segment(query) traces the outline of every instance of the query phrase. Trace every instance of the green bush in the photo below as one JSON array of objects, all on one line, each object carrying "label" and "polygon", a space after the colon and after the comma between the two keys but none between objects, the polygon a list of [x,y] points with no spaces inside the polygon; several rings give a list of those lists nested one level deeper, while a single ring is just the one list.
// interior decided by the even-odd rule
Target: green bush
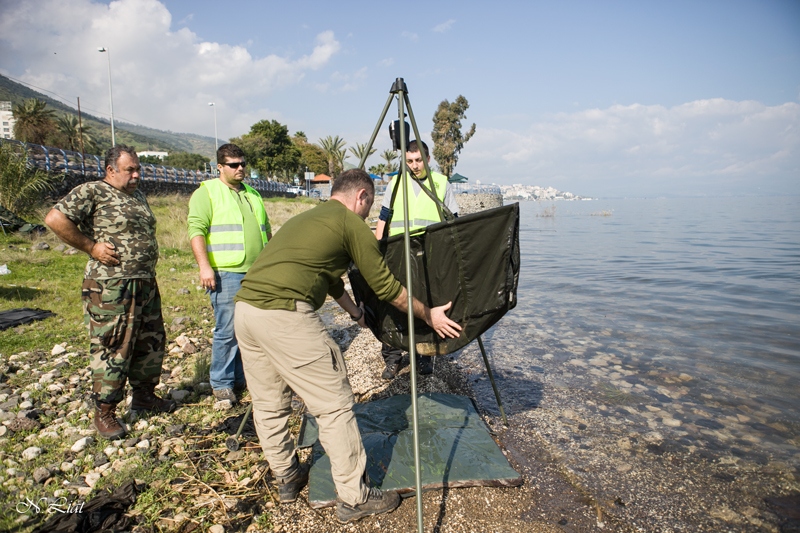
[{"label": "green bush", "polygon": [[44,172],[27,167],[25,155],[7,143],[0,143],[0,204],[7,209],[18,216],[25,217],[34,214],[41,204],[44,193],[52,190],[54,185],[63,178],[59,175],[50,175]]}]

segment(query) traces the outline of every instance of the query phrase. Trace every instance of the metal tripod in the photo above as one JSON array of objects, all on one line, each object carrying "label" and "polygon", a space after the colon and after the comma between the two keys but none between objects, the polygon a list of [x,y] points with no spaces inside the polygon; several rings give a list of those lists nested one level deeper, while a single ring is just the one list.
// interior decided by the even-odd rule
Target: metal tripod
[{"label": "metal tripod", "polygon": [[[412,280],[409,222],[408,199],[407,194],[403,194],[405,275],[407,280],[408,308],[408,328],[411,388],[412,419],[417,513],[417,527],[419,533],[423,532],[422,489],[419,446],[417,392],[416,353],[413,307]],[[409,100],[407,86],[402,78],[397,78],[390,90],[390,94],[358,167],[364,169],[365,163],[393,100],[397,99],[399,129],[399,147],[401,155],[400,172],[394,194],[399,190],[408,191],[408,171],[405,155],[408,143],[405,118],[407,111],[416,139],[421,139]],[[434,202],[439,212],[441,220],[451,220],[453,215],[434,193],[433,179],[428,162],[428,156],[422,143],[418,143],[429,184],[428,188],[422,183],[418,184]],[[504,425],[508,424],[494,377],[482,340],[479,336],[478,342],[502,418]]]}]

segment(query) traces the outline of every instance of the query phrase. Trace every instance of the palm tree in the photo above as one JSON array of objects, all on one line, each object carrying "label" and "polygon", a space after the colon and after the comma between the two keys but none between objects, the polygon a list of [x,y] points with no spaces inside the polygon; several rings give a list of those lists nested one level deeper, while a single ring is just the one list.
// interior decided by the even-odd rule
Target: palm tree
[{"label": "palm tree", "polygon": [[374,174],[379,175],[382,177],[388,172],[387,167],[385,163],[380,163],[369,168],[369,172]]},{"label": "palm tree", "polygon": [[47,137],[55,131],[54,112],[46,108],[46,102],[33,98],[13,107],[12,112],[15,119],[14,131],[14,135],[17,140],[24,142],[39,144],[45,144]]},{"label": "palm tree", "polygon": [[350,147],[349,150],[356,158],[359,162],[364,161],[365,164],[368,157],[376,152],[376,148],[370,148],[369,153],[367,153],[367,143],[356,143],[355,147]]},{"label": "palm tree", "polygon": [[328,168],[330,177],[334,177],[336,170],[336,165],[339,160],[339,152],[346,146],[346,141],[338,136],[333,137],[329,136],[319,140],[318,144],[324,151],[328,160]]},{"label": "palm tree", "polygon": [[395,151],[386,149],[380,156],[386,161],[386,172],[389,173],[394,172],[398,170],[398,165],[393,162],[399,157]]},{"label": "palm tree", "polygon": [[346,149],[343,148],[338,151],[336,155],[336,159],[337,167],[340,169],[344,170],[344,161],[348,158]]},{"label": "palm tree", "polygon": [[85,151],[92,152],[95,147],[95,142],[91,135],[90,129],[89,125],[83,126],[79,123],[77,116],[70,114],[66,114],[58,119],[58,132],[65,147],[72,151]]},{"label": "palm tree", "polygon": [[57,173],[50,174],[34,169],[28,168],[25,155],[19,146],[15,147],[7,143],[1,143],[0,148],[0,205],[18,216],[23,217],[35,214],[47,193],[53,190],[55,184],[63,179],[63,174]]}]

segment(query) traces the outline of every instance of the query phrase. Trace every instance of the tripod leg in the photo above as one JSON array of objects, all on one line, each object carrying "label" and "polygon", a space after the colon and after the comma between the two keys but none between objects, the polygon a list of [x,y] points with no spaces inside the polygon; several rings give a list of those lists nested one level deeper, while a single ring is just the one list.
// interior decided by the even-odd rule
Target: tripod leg
[{"label": "tripod leg", "polygon": [[479,335],[477,339],[480,349],[487,371],[495,395],[497,403],[504,425],[508,427],[508,422],[495,381],[492,368],[491,367],[483,344],[482,337]]},{"label": "tripod leg", "polygon": [[377,124],[369,141],[367,144],[366,150],[363,155],[358,168],[363,169],[367,158],[373,146],[375,140],[382,125],[392,101],[394,98],[394,93],[390,93]]},{"label": "tripod leg", "polygon": [[226,439],[226,448],[232,451],[236,451],[240,448],[239,442],[239,438],[252,412],[253,405],[252,401],[248,406],[238,429],[237,433],[233,436]]}]

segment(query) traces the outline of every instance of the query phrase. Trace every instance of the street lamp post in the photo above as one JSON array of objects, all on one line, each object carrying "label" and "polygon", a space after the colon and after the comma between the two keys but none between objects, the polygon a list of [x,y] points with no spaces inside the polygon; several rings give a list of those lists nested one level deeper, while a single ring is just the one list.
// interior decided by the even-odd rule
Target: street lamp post
[{"label": "street lamp post", "polygon": [[[214,102],[209,102],[208,105],[214,108],[214,119],[215,141],[215,163],[219,163],[216,160],[216,151],[218,148],[217,122],[217,120],[216,107]],[[216,164],[214,168],[216,169]]]},{"label": "street lamp post", "polygon": [[107,53],[108,65],[109,92],[110,101],[111,121],[111,125],[112,147],[115,146],[115,135],[114,122],[113,103],[112,84],[111,75],[110,56],[110,52],[108,48],[102,47],[98,47],[98,52],[103,53]]}]

